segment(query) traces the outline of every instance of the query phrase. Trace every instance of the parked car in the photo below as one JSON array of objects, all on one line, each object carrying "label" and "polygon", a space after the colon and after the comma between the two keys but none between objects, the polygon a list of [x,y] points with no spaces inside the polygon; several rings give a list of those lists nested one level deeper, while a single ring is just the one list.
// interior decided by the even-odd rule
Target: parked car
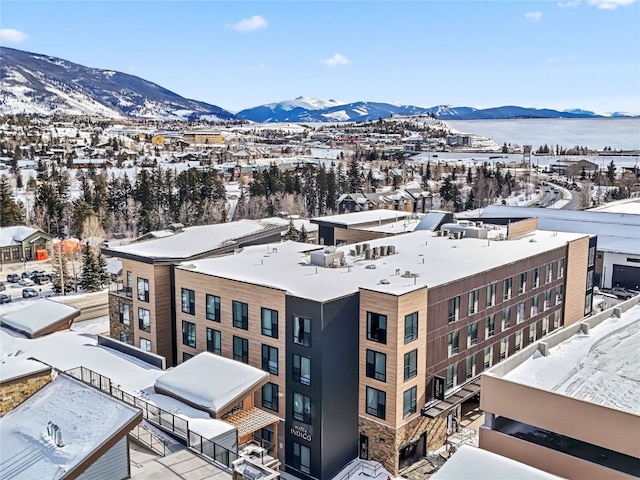
[{"label": "parked car", "polygon": [[36,289],[32,288],[25,288],[22,290],[22,294],[23,298],[27,298],[38,297],[40,294]]},{"label": "parked car", "polygon": [[10,296],[6,294],[0,294],[0,304],[3,304],[11,302],[12,300],[11,296]]},{"label": "parked car", "polygon": [[23,278],[18,281],[19,286],[20,285],[26,287],[30,287],[34,285],[35,284],[31,279],[27,278]]},{"label": "parked car", "polygon": [[34,273],[32,272],[23,272],[21,275],[22,278],[27,278],[31,279],[34,275]]},{"label": "parked car", "polygon": [[615,287],[611,289],[610,293],[611,293],[617,296],[618,298],[626,300],[634,296],[635,295],[631,292],[622,287]]},{"label": "parked car", "polygon": [[42,285],[50,282],[51,281],[51,277],[44,273],[42,274],[36,275],[31,279],[33,280],[35,284]]},{"label": "parked car", "polygon": [[7,275],[7,281],[11,283],[17,283],[21,278],[18,274],[12,273]]},{"label": "parked car", "polygon": [[5,283],[0,281],[0,291],[2,291],[6,290],[6,285],[4,284]]}]

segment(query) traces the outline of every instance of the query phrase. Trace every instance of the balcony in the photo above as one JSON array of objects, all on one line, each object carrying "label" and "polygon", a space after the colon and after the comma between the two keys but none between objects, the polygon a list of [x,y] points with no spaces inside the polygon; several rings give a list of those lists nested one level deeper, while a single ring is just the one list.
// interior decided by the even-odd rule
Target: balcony
[{"label": "balcony", "polygon": [[132,298],[132,288],[123,286],[123,282],[119,281],[120,282],[114,282],[110,283],[109,288],[109,294],[120,296],[127,298]]}]

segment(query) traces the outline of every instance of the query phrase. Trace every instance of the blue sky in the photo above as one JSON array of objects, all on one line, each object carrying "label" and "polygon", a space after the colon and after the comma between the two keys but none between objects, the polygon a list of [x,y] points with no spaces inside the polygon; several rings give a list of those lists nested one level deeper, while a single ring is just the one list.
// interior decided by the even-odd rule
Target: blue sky
[{"label": "blue sky", "polygon": [[528,1],[257,1],[54,1],[2,0],[0,15],[0,45],[59,57],[88,66],[126,72],[154,82],[183,96],[209,102],[231,111],[304,96],[350,102],[362,100],[399,103],[428,107],[441,104],[482,108],[505,105],[558,109],[581,108],[598,112],[640,112],[640,4],[634,0]]}]

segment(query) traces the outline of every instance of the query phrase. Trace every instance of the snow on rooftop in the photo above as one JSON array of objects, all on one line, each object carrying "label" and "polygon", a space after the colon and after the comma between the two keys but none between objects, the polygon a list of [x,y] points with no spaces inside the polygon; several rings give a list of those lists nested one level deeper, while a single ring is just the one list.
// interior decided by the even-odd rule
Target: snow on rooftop
[{"label": "snow on rooftop", "polygon": [[1,357],[0,362],[0,384],[26,376],[51,370],[49,366],[35,360],[25,358],[11,359],[8,361]]},{"label": "snow on rooftop", "polygon": [[336,215],[319,217],[312,219],[314,221],[326,223],[333,223],[339,225],[357,225],[365,223],[380,222],[396,219],[400,219],[414,215],[412,212],[405,212],[393,210],[380,209],[357,212]]},{"label": "snow on rooftop", "polygon": [[365,260],[363,256],[351,256],[354,245],[339,246],[336,251],[345,253],[346,266],[337,268],[320,267],[310,263],[308,255],[311,245],[292,242],[284,242],[273,247],[263,245],[246,247],[235,255],[192,261],[177,268],[234,280],[283,290],[294,296],[322,301],[327,301],[354,293],[361,288],[397,295],[401,295],[421,288],[438,286],[522,259],[565,246],[567,242],[584,236],[578,234],[537,231],[521,239],[497,241],[491,241],[468,238],[457,240],[440,237],[429,231],[416,231],[366,242],[372,247],[381,246],[395,246],[395,254],[382,257],[376,260]]},{"label": "snow on rooftop", "polygon": [[[171,369],[156,379],[155,386],[182,399],[215,413],[220,411],[234,402],[238,402],[242,397],[265,381],[269,377],[268,373],[249,365],[206,352],[202,352],[187,361]],[[207,382],[199,382],[193,380],[207,378]]]},{"label": "snow on rooftop", "polygon": [[465,479],[484,480],[558,480],[562,478],[511,459],[485,450],[467,445],[462,445],[436,473],[431,476],[431,480],[461,480]]},{"label": "snow on rooftop", "polygon": [[34,228],[23,226],[12,226],[8,227],[3,227],[0,231],[0,247],[4,247],[14,245],[18,245],[20,242],[34,233],[39,230]]},{"label": "snow on rooftop", "polygon": [[0,319],[1,324],[8,327],[31,336],[41,331],[52,327],[66,319],[71,319],[80,315],[80,310],[73,307],[46,298],[35,301],[28,306],[4,315]]},{"label": "snow on rooftop", "polygon": [[187,258],[213,250],[237,239],[264,231],[275,226],[261,220],[240,220],[232,222],[210,225],[189,227],[174,235],[110,248],[111,251],[116,252],[154,258]]},{"label": "snow on rooftop", "polygon": [[597,207],[591,209],[588,211],[594,211],[611,213],[628,214],[640,215],[640,198],[628,198],[630,199],[625,199],[607,203]]},{"label": "snow on rooftop", "polygon": [[[85,460],[87,456],[103,444],[116,432],[122,429],[139,415],[139,410],[122,403],[78,381],[60,375],[24,402],[0,419],[0,468],[3,478],[23,478],[48,480],[61,478],[70,470]],[[48,421],[58,425],[62,435],[63,446],[56,446],[47,432]]]},{"label": "snow on rooftop", "polygon": [[640,415],[640,404],[637,399],[640,392],[640,305],[636,305],[622,314],[621,318],[611,317],[589,329],[589,333],[585,334],[580,332],[550,348],[546,357],[536,352],[521,364],[503,376],[504,379],[561,394],[574,398]]}]

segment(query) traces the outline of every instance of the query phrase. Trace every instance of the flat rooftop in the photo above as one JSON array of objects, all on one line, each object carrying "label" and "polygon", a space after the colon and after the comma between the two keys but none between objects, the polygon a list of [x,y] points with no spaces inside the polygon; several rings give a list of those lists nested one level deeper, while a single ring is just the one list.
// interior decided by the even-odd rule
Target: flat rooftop
[{"label": "flat rooftop", "polygon": [[384,209],[371,210],[327,216],[312,218],[311,221],[316,223],[331,224],[346,226],[355,226],[363,224],[367,224],[377,222],[387,222],[414,216],[416,215],[415,213]]},{"label": "flat rooftop", "polygon": [[[512,370],[502,376],[503,379],[608,407],[640,415],[640,347],[640,303],[623,313],[621,318],[610,317],[593,327],[586,334],[579,330],[573,335],[549,348],[548,356],[544,356],[537,351]],[[545,341],[553,342],[554,335]]]},{"label": "flat rooftop", "polygon": [[327,301],[355,293],[361,288],[396,295],[402,295],[422,288],[438,286],[565,246],[568,242],[586,236],[582,234],[558,232],[536,231],[522,238],[513,240],[485,240],[466,238],[456,240],[438,236],[432,231],[417,231],[365,242],[372,247],[391,246],[395,247],[395,254],[383,256],[375,260],[366,260],[363,255],[353,256],[355,244],[336,248],[335,252],[343,252],[345,265],[337,268],[318,266],[310,262],[309,251],[324,247],[292,242],[246,247],[229,256],[186,262],[176,268],[184,270],[282,290],[291,295],[318,301]]}]

